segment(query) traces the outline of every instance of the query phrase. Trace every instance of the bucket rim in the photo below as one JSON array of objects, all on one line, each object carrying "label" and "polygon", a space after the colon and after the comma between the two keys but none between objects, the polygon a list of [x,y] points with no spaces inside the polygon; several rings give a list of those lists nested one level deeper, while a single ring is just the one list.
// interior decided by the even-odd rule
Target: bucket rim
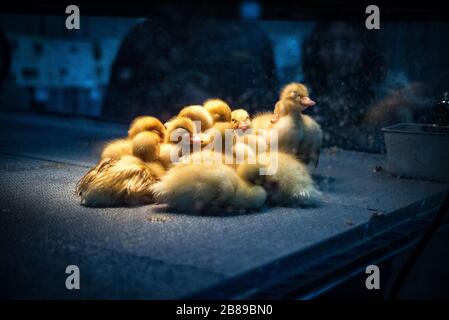
[{"label": "bucket rim", "polygon": [[399,133],[403,134],[426,135],[435,135],[449,137],[449,126],[447,132],[430,131],[417,131],[401,129],[399,128],[407,126],[410,127],[430,128],[434,128],[436,126],[429,124],[411,123],[403,122],[405,123],[400,123],[381,128],[381,131],[385,133]]}]

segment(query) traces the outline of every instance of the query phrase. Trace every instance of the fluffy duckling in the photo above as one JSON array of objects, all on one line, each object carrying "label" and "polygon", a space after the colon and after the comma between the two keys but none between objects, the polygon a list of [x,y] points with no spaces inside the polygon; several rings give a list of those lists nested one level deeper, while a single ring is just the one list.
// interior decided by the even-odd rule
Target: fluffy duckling
[{"label": "fluffy duckling", "polygon": [[304,137],[299,147],[298,156],[303,162],[307,164],[311,163],[316,167],[319,161],[320,150],[323,140],[323,135],[322,130],[320,126],[314,119],[307,115],[302,114],[302,118],[304,126]]},{"label": "fluffy duckling", "polygon": [[227,103],[220,99],[210,99],[206,100],[203,104],[203,106],[211,115],[213,119],[214,123],[224,122],[229,123],[231,120],[231,109]]},{"label": "fluffy duckling", "polygon": [[234,131],[234,155],[236,158],[238,154],[243,154],[244,159],[248,159],[250,157],[256,157],[257,154],[261,152],[267,152],[269,149],[265,139],[261,137],[252,131],[252,122],[249,114],[246,110],[242,109],[237,109],[232,112],[231,120]]},{"label": "fluffy duckling", "polygon": [[132,140],[132,154],[140,159],[145,162],[148,167],[150,167],[153,172],[156,176],[158,178],[165,174],[165,168],[159,159],[160,155],[160,142],[161,136],[154,132],[144,131],[137,134]]},{"label": "fluffy duckling", "polygon": [[77,194],[81,197],[81,204],[91,207],[101,207],[125,205],[130,206],[153,202],[153,196],[149,187],[153,184],[160,178],[157,166],[144,162],[137,157],[130,155],[126,155],[118,159],[107,158],[101,160],[98,165],[89,171],[86,175],[81,178],[76,187]]},{"label": "fluffy duckling", "polygon": [[235,130],[241,130],[242,132],[246,132],[247,130],[251,128],[251,121],[249,113],[244,109],[237,109],[231,112],[231,118],[232,128]]},{"label": "fluffy duckling", "polygon": [[212,212],[225,209],[235,209],[241,211],[261,208],[265,202],[267,197],[266,192],[262,186],[251,183],[260,180],[257,166],[246,167],[244,176],[250,180],[243,180],[236,171],[227,165],[220,163],[202,163],[200,164],[176,164],[158,183],[154,184],[151,188],[157,201],[161,203],[166,203],[171,207],[180,210],[192,211],[196,213],[204,212],[206,210]]},{"label": "fluffy duckling", "polygon": [[213,143],[216,151],[225,152],[226,134],[228,131],[230,135],[230,139],[232,138],[231,109],[227,103],[220,99],[207,99],[203,104],[204,108],[210,113],[214,122],[212,129],[208,130],[207,133],[210,139],[210,143]]},{"label": "fluffy duckling", "polygon": [[101,159],[110,158],[115,159],[119,159],[125,155],[131,155],[133,152],[133,140],[139,133],[144,132],[151,132],[158,136],[161,141],[163,141],[165,137],[165,128],[161,121],[155,117],[147,116],[141,116],[134,119],[131,124],[129,129],[127,138],[121,139],[117,139],[110,142],[105,146],[101,154]]},{"label": "fluffy duckling", "polygon": [[[220,162],[230,165],[236,169],[236,165],[246,161],[251,158],[255,160],[253,162],[247,161],[250,163],[256,163],[256,152],[266,141],[250,133],[251,121],[248,112],[243,109],[238,109],[231,112],[231,122],[225,133],[221,135],[223,142],[219,147],[214,143],[210,143],[203,149],[202,149],[200,154],[194,153],[185,159],[189,163],[198,163],[207,162],[211,163]],[[212,142],[218,136],[212,135]],[[210,131],[206,133],[210,137],[211,133]],[[216,131],[212,134],[222,134]],[[262,150],[266,153],[266,148]]]},{"label": "fluffy duckling", "polygon": [[165,127],[163,123],[158,119],[154,117],[148,116],[140,116],[135,118],[132,122],[128,131],[128,138],[134,138],[138,133],[146,131],[153,132],[157,134],[160,138],[162,142],[165,137]]},{"label": "fluffy duckling", "polygon": [[190,105],[192,106],[187,106],[185,107],[179,112],[178,117],[183,117],[188,118],[195,122],[199,121],[201,125],[201,127],[196,127],[197,132],[203,132],[213,127],[214,121],[211,114],[202,106],[200,105]]},{"label": "fluffy duckling", "polygon": [[[293,155],[281,152],[273,152],[271,155],[267,154],[263,161],[259,155],[258,160],[265,164],[266,174],[262,176],[264,180],[264,186],[269,196],[269,203],[276,205],[287,206],[311,206],[319,204],[322,199],[322,193],[316,187],[305,165],[296,159]],[[244,166],[245,164],[240,165]]]},{"label": "fluffy duckling", "polygon": [[209,141],[209,137],[201,133],[197,133],[198,129],[196,129],[195,123],[190,118],[182,117],[176,117],[166,124],[167,125],[165,142],[161,144],[159,160],[166,169],[167,169],[171,166],[173,162],[178,162],[182,157],[195,151],[201,150]]},{"label": "fluffy duckling", "polygon": [[165,173],[165,169],[158,160],[160,149],[161,137],[165,137],[165,128],[162,129],[158,123],[153,121],[156,126],[149,126],[139,127],[146,131],[132,132],[128,140],[130,144],[131,154],[125,154],[118,158],[104,158],[92,169],[81,178],[76,187],[76,191],[81,198],[81,203],[86,206],[103,206],[134,205],[152,202],[153,198],[149,187],[161,178]]},{"label": "fluffy duckling", "polygon": [[109,142],[106,145],[103,149],[101,155],[101,159],[114,159],[119,160],[122,156],[127,155],[131,155],[132,153],[132,141],[129,139],[125,138],[123,139],[116,139]]},{"label": "fluffy duckling", "polygon": [[300,159],[306,163],[313,162],[317,163],[322,140],[322,132],[320,126],[310,117],[301,113],[316,103],[309,98],[309,93],[307,87],[300,83],[290,83],[281,90],[280,99],[276,104],[274,113],[265,113],[258,116],[253,120],[253,127],[255,130],[264,129],[278,129],[278,149],[284,151],[297,155]]}]

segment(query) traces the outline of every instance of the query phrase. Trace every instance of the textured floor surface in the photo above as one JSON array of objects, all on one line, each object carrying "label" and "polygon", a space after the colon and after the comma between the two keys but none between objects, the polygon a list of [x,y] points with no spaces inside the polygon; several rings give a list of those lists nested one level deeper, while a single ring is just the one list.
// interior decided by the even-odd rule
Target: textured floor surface
[{"label": "textured floor surface", "polygon": [[[0,281],[2,285],[1,296],[27,298],[168,298],[184,297],[242,274],[265,268],[280,259],[307,249],[309,260],[325,254],[365,235],[351,231],[364,227],[371,232],[379,232],[404,214],[404,207],[424,202],[428,198],[445,190],[446,186],[439,183],[395,178],[373,169],[384,164],[384,156],[338,150],[324,150],[315,177],[326,199],[322,206],[309,209],[287,208],[267,208],[261,212],[242,215],[237,213],[227,216],[201,216],[170,212],[163,206],[150,205],[133,208],[110,208],[96,209],[81,207],[74,191],[76,182],[96,161],[102,144],[109,139],[126,134],[126,127],[98,123],[87,120],[73,120],[51,117],[15,115],[0,115],[0,226],[1,242]],[[65,289],[65,267],[72,264],[79,266],[81,274],[81,290],[70,291]],[[372,224],[373,218],[384,217],[384,223]]]}]

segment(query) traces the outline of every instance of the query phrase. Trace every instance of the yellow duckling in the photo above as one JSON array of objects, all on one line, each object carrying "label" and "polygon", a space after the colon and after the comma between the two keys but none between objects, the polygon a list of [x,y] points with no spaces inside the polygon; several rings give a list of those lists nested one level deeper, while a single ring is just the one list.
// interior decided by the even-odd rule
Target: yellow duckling
[{"label": "yellow duckling", "polygon": [[160,134],[153,131],[143,131],[136,134],[131,141],[131,149],[132,155],[122,155],[119,159],[113,158],[103,158],[94,168],[90,170],[81,178],[76,187],[76,191],[81,198],[81,203],[86,206],[112,206],[125,205],[129,206],[153,202],[152,194],[149,187],[161,178],[165,173],[165,169],[158,160],[160,151]]},{"label": "yellow duckling", "polygon": [[195,123],[189,118],[178,116],[166,124],[166,137],[164,142],[161,146],[159,160],[167,170],[171,166],[173,162],[179,162],[181,158],[203,148],[209,141],[208,136],[200,132],[196,128]]},{"label": "yellow duckling", "polygon": [[226,132],[227,130],[232,131],[231,118],[231,114],[232,110],[227,103],[220,99],[215,98],[206,100],[203,104],[204,108],[210,113],[214,122],[212,129],[207,132],[210,138],[210,143],[214,143],[214,150],[224,152],[225,146]]},{"label": "yellow duckling", "polygon": [[160,203],[165,203],[175,209],[198,213],[213,212],[223,210],[235,210],[242,211],[261,208],[266,201],[267,195],[262,186],[254,184],[259,181],[258,166],[246,167],[244,176],[248,179],[246,180],[242,179],[236,171],[227,165],[220,163],[202,163],[192,164],[177,164],[157,183],[151,187],[156,199]]},{"label": "yellow duckling", "polygon": [[104,207],[125,205],[130,206],[153,202],[153,196],[151,192],[150,186],[160,179],[163,174],[161,167],[157,162],[151,163],[146,163],[137,157],[130,155],[126,155],[118,159],[107,158],[101,160],[94,168],[89,171],[81,178],[76,187],[76,190],[81,199],[81,204],[91,207]]},{"label": "yellow duckling", "polygon": [[300,159],[306,163],[313,162],[318,163],[319,152],[322,142],[322,131],[319,125],[309,116],[302,114],[303,111],[316,104],[309,97],[309,93],[307,87],[300,83],[290,83],[282,89],[278,103],[276,104],[274,113],[265,113],[258,116],[253,119],[253,127],[255,130],[264,129],[278,129],[278,142],[279,150],[297,155]]},{"label": "yellow duckling", "polygon": [[203,132],[213,127],[214,121],[211,115],[203,106],[199,105],[193,105],[191,106],[187,106],[185,107],[179,112],[178,117],[183,117],[188,118],[195,122],[200,122],[201,126],[197,126],[196,128],[197,132]]},{"label": "yellow duckling", "polygon": [[158,135],[161,141],[163,141],[165,137],[165,128],[161,121],[155,117],[147,116],[141,116],[134,119],[131,124],[129,129],[127,138],[117,139],[110,142],[105,146],[103,150],[101,155],[101,159],[110,158],[115,159],[119,159],[125,155],[132,155],[133,151],[133,144],[132,140],[140,133],[145,131],[152,132]]},{"label": "yellow duckling", "polygon": [[262,152],[263,154],[269,150],[269,146],[264,138],[253,132],[252,127],[252,122],[249,114],[246,110],[242,109],[237,109],[232,112],[231,120],[234,131],[234,153],[235,157],[243,155],[246,160],[249,157],[256,157],[258,153]]},{"label": "yellow duckling", "polygon": [[[290,206],[312,206],[322,203],[322,194],[315,185],[305,165],[291,154],[280,152],[272,152],[262,157],[259,153],[258,161],[264,165],[265,174],[260,176],[263,180],[263,185],[267,191],[269,203],[273,205]],[[245,163],[240,166],[245,166]]]}]

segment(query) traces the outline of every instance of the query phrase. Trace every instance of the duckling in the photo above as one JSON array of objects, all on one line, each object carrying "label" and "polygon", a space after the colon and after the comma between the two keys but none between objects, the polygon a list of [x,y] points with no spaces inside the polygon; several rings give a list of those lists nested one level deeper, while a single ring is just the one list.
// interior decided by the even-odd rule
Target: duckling
[{"label": "duckling", "polygon": [[274,113],[264,113],[256,117],[253,121],[253,127],[255,130],[264,129],[278,129],[278,146],[280,150],[297,155],[300,159],[306,163],[313,162],[317,165],[322,139],[322,131],[320,126],[310,117],[301,113],[309,107],[315,105],[314,101],[310,99],[307,87],[300,83],[290,83],[281,90],[280,99],[276,104]]},{"label": "duckling", "polygon": [[160,138],[161,141],[163,141],[165,137],[165,128],[163,124],[160,120],[155,117],[149,116],[140,116],[135,118],[132,122],[128,131],[128,138],[133,138],[139,133],[144,131],[148,131],[156,133]]},{"label": "duckling", "polygon": [[158,136],[161,141],[165,138],[165,128],[161,121],[155,117],[147,116],[141,116],[134,119],[131,124],[129,129],[127,138],[123,138],[114,140],[108,143],[103,149],[101,155],[101,159],[110,158],[115,159],[119,159],[125,155],[131,155],[133,152],[133,144],[132,139],[140,133],[145,131],[152,132]]},{"label": "duckling", "polygon": [[[241,178],[233,168],[221,163],[201,163],[199,164],[176,164],[162,179],[151,187],[157,201],[161,203],[165,203],[175,209],[198,213],[203,212],[206,210],[213,212],[222,209],[235,209],[241,211],[261,208],[265,202],[267,197],[266,191],[261,187]],[[256,181],[259,179],[258,172],[258,167],[247,167],[245,177],[252,178]]]},{"label": "duckling", "polygon": [[119,160],[122,156],[127,155],[131,155],[132,153],[132,142],[130,139],[124,138],[126,139],[116,139],[109,142],[106,145],[103,149],[100,158],[103,159],[114,159]]},{"label": "duckling", "polygon": [[107,158],[101,160],[97,165],[83,176],[76,186],[77,193],[81,198],[81,204],[91,207],[103,207],[124,205],[131,206],[153,202],[153,196],[149,187],[161,177],[158,177],[157,166],[154,167],[150,164],[144,162],[137,157],[130,155],[126,155],[118,159]]},{"label": "duckling", "polygon": [[223,122],[227,122],[227,123],[231,121],[231,109],[227,103],[220,99],[210,99],[206,100],[203,104],[203,106],[211,115],[213,119],[214,123]]},{"label": "duckling", "polygon": [[206,100],[203,104],[204,108],[210,113],[214,122],[213,128],[207,131],[210,138],[210,142],[214,144],[213,148],[217,151],[225,152],[226,132],[232,130],[231,119],[231,109],[227,103],[220,99],[215,98]]},{"label": "duckling", "polygon": [[[222,134],[217,130],[212,133],[212,141],[217,142],[216,138],[222,138],[223,142],[219,145],[215,143],[211,143],[201,150],[201,154],[194,153],[185,160],[190,163],[195,162],[220,162],[230,165],[236,169],[236,165],[249,159],[254,159],[253,164],[255,162],[257,147],[265,143],[266,141],[254,135],[250,134],[251,121],[248,112],[242,108],[231,112],[231,121],[226,131]],[[207,133],[210,138],[211,130],[205,133]]]},{"label": "duckling", "polygon": [[302,114],[302,118],[304,127],[304,137],[299,147],[298,156],[304,163],[308,164],[310,163],[317,167],[319,160],[320,150],[323,140],[323,135],[322,130],[320,126],[314,119],[307,115]]},{"label": "duckling", "polygon": [[104,158],[92,169],[83,176],[77,184],[76,190],[81,199],[81,203],[86,206],[101,206],[134,205],[152,202],[153,198],[149,186],[159,180],[165,173],[165,169],[158,160],[160,151],[160,146],[161,138],[165,136],[165,128],[161,129],[160,123],[152,121],[155,126],[143,126],[141,130],[152,130],[150,131],[135,131],[129,134],[133,138],[128,138],[131,150],[131,154],[125,154],[118,158]]},{"label": "duckling", "polygon": [[211,115],[203,106],[199,105],[190,105],[192,106],[187,106],[185,107],[179,112],[178,117],[183,117],[188,118],[195,122],[198,121],[200,122],[201,126],[196,126],[197,133],[198,132],[203,132],[213,127],[214,121]]},{"label": "duckling", "polygon": [[249,113],[244,109],[237,109],[231,112],[231,120],[232,126],[234,130],[241,130],[242,132],[246,132],[247,130],[251,128],[251,121]]},{"label": "duckling", "polygon": [[198,129],[197,130],[195,124],[189,117],[177,117],[172,119],[167,125],[165,142],[161,144],[159,160],[166,169],[167,169],[171,166],[173,162],[178,162],[183,157],[195,151],[201,150],[209,141],[209,137],[201,133],[197,133]]},{"label": "duckling", "polygon": [[157,179],[159,179],[164,175],[166,171],[160,160],[161,139],[162,135],[161,135],[155,131],[144,131],[137,134],[132,140],[132,155],[137,157],[145,163],[146,167],[150,169]]},{"label": "duckling", "polygon": [[252,122],[249,114],[246,110],[242,109],[237,109],[232,112],[231,119],[232,124],[234,131],[234,155],[237,157],[238,154],[244,155],[244,159],[250,159],[250,157],[256,157],[258,153],[263,152],[267,152],[269,149],[265,139],[252,131]]},{"label": "duckling", "polygon": [[[263,176],[263,183],[268,195],[268,202],[273,205],[290,206],[312,206],[321,203],[322,199],[322,193],[316,187],[305,165],[290,154],[281,152],[273,152],[262,158],[259,154],[258,161],[265,165],[265,172]],[[248,164],[243,164],[240,166],[245,166]]]},{"label": "duckling", "polygon": [[160,136],[153,132],[147,131],[143,131],[134,136],[131,141],[132,150],[132,154],[137,157],[146,162],[154,161],[158,159],[160,152]]},{"label": "duckling", "polygon": [[[192,153],[183,159],[183,163],[218,163],[225,164],[236,170],[241,163],[256,164],[257,162],[257,152],[260,151],[265,153],[267,151],[265,140],[249,132],[251,122],[249,118],[249,114],[243,109],[239,109],[232,112],[233,116],[232,128],[226,134],[226,138],[230,139],[224,143],[222,149],[218,148],[214,143],[210,143],[200,150]],[[230,136],[227,135],[230,131]]]}]

